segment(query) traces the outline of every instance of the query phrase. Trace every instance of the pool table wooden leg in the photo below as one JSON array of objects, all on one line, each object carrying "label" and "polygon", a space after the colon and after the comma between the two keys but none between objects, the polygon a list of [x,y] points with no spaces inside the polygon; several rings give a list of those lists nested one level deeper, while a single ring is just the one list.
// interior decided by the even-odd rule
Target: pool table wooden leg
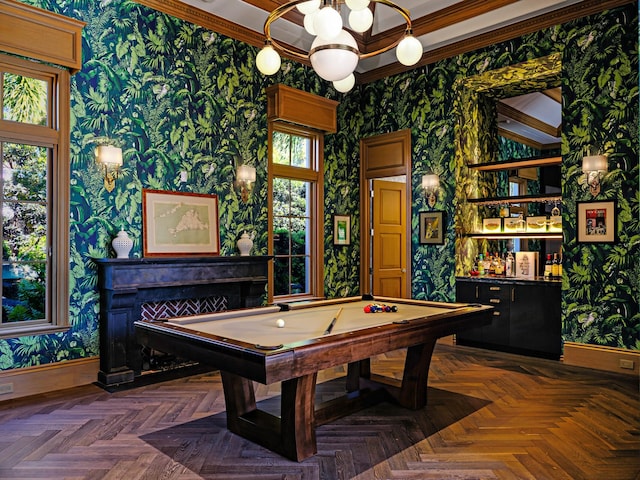
[{"label": "pool table wooden leg", "polygon": [[400,405],[406,408],[417,410],[426,406],[427,398],[427,382],[431,359],[437,339],[435,338],[422,344],[412,346],[407,348],[403,377],[399,386],[397,380],[372,373],[370,363],[370,358],[348,364],[346,383],[346,389],[348,393],[357,392],[364,388],[374,389],[383,388]]},{"label": "pool table wooden leg", "polygon": [[403,377],[401,387],[396,399],[401,406],[416,410],[425,407],[427,402],[427,384],[431,358],[434,350],[437,338],[419,345],[412,346],[407,349]]},{"label": "pool table wooden leg", "polygon": [[221,371],[227,415],[227,427],[230,431],[295,461],[301,461],[317,453],[314,412],[315,408],[315,388],[317,373],[284,381],[281,385],[281,416],[279,417],[258,409],[256,405],[254,389],[252,381],[229,372]]}]

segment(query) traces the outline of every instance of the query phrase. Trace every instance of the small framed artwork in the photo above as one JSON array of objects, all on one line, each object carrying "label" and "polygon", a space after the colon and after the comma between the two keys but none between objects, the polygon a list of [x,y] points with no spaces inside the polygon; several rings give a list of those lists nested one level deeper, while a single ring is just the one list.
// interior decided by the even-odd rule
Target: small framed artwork
[{"label": "small framed artwork", "polygon": [[351,218],[350,215],[334,215],[334,245],[350,245]]},{"label": "small framed artwork", "polygon": [[516,252],[515,261],[515,276],[521,278],[535,278],[538,271],[538,252],[526,251],[522,251],[520,252]]},{"label": "small framed artwork", "polygon": [[483,233],[498,233],[502,232],[502,218],[487,218],[483,220]]},{"label": "small framed artwork", "polygon": [[219,255],[220,248],[218,214],[218,195],[177,192],[143,189],[143,253],[144,257],[161,256],[212,256]]},{"label": "small framed artwork", "polygon": [[444,244],[444,211],[433,211],[429,212],[419,212],[419,240],[420,244]]},{"label": "small framed artwork", "polygon": [[577,239],[578,243],[613,243],[617,241],[616,220],[616,201],[603,201],[577,202]]}]

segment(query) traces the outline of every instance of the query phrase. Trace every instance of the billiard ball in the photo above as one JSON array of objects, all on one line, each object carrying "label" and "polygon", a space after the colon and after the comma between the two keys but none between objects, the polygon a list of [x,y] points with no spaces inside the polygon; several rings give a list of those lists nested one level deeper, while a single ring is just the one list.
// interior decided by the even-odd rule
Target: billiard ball
[{"label": "billiard ball", "polygon": [[285,325],[285,321],[282,319],[277,319],[276,324],[278,328],[283,328]]}]

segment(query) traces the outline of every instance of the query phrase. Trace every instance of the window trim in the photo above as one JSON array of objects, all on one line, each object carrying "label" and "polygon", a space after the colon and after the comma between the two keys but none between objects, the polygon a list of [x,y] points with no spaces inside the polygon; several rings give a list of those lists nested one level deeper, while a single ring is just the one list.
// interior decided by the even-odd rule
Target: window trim
[{"label": "window trim", "polygon": [[[310,287],[308,293],[288,295],[274,296],[274,262],[269,262],[268,303],[273,303],[274,299],[283,300],[296,300],[320,298],[324,298],[324,169],[323,165],[324,137],[322,133],[310,128],[300,127],[275,120],[268,120],[268,127],[268,217],[268,255],[274,256],[272,227],[274,218],[273,211],[273,179],[277,177],[310,182],[312,186],[310,211],[311,217],[310,236],[313,240],[309,258],[312,269],[309,273]],[[273,163],[273,144],[272,139],[274,131],[310,138],[312,156],[310,169]]]},{"label": "window trim", "polygon": [[25,124],[12,121],[0,120],[0,140],[5,142],[30,144],[50,148],[50,157],[48,163],[48,174],[52,179],[48,181],[49,209],[50,218],[48,226],[50,236],[49,253],[51,257],[50,270],[47,275],[47,321],[34,324],[0,324],[0,338],[10,338],[18,336],[46,334],[68,330],[70,326],[69,311],[69,258],[70,172],[70,73],[66,70],[6,55],[0,53],[0,65],[4,69],[36,78],[51,78],[49,108],[47,126]]}]

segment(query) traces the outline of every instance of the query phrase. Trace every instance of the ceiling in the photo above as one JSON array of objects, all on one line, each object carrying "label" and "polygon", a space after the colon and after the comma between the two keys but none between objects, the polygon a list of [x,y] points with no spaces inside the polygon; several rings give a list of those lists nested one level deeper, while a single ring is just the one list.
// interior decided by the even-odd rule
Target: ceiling
[{"label": "ceiling", "polygon": [[[440,60],[518,37],[525,34],[628,3],[631,0],[395,0],[396,4],[408,10],[412,20],[413,33],[422,43],[424,51],[422,59],[413,67],[405,67],[397,61],[393,50],[360,61],[356,70],[357,83],[365,83],[433,63]],[[136,0],[141,3],[258,47],[264,44],[263,26],[269,12],[288,1],[284,0]],[[504,133],[531,139],[535,147],[559,145],[560,111],[559,89],[545,93],[539,93],[502,101],[499,107],[499,129]],[[382,3],[371,2],[370,6],[374,13],[374,24],[371,30],[362,34],[354,34],[361,53],[374,51],[401,38],[406,25],[402,17],[398,12]],[[303,16],[295,8],[271,25],[271,34],[280,43],[291,49],[307,52],[313,39],[303,28]],[[516,111],[524,112],[519,116],[513,116]]]},{"label": "ceiling", "polygon": [[[421,42],[424,48],[424,55],[418,66],[426,65],[435,61],[520,36],[525,33],[534,31],[630,2],[630,0],[394,0],[397,5],[409,11],[414,34]],[[263,27],[269,13],[287,0],[146,0],[139,3],[151,4],[158,10],[176,14],[175,4],[191,7],[191,20],[201,24],[207,23],[206,15],[210,16],[208,24],[203,26],[256,46],[262,46],[264,40]],[[405,28],[404,20],[398,12],[382,3],[371,2],[370,6],[374,11],[374,24],[370,32],[354,34],[362,54],[390,44],[401,37]],[[287,47],[308,51],[313,39],[303,28],[303,15],[295,9],[271,25],[272,36]],[[416,67],[405,67],[396,61],[394,49],[384,54],[361,60],[356,71],[360,84]]]},{"label": "ceiling", "polygon": [[498,131],[499,135],[541,150],[546,150],[559,148],[561,140],[562,115],[561,110],[561,87],[499,100],[497,104],[497,111]]}]

